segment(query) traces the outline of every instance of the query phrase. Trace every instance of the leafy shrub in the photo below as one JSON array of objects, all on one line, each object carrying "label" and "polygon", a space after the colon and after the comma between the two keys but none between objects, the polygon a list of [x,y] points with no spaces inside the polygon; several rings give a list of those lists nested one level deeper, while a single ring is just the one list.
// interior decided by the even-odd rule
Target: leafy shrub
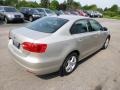
[{"label": "leafy shrub", "polygon": [[118,13],[116,12],[110,11],[106,11],[103,13],[106,17],[107,16],[113,17],[118,15]]}]

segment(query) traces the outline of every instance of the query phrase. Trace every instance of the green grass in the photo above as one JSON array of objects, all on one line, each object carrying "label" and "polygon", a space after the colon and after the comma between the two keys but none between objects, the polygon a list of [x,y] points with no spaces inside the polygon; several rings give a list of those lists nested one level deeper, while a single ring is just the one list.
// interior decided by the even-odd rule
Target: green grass
[{"label": "green grass", "polygon": [[112,17],[108,16],[104,16],[104,18],[115,19],[120,20],[120,16],[116,16]]}]

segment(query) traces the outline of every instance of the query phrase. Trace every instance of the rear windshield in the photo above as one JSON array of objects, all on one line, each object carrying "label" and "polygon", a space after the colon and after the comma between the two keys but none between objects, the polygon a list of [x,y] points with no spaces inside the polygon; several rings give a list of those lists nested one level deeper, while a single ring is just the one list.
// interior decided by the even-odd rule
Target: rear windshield
[{"label": "rear windshield", "polygon": [[11,7],[6,7],[4,8],[6,12],[17,12],[17,10],[15,8]]},{"label": "rear windshield", "polygon": [[68,20],[60,18],[54,17],[46,17],[39,19],[27,25],[26,27],[32,30],[33,30],[46,33],[54,33],[56,31],[66,23],[68,22]]}]

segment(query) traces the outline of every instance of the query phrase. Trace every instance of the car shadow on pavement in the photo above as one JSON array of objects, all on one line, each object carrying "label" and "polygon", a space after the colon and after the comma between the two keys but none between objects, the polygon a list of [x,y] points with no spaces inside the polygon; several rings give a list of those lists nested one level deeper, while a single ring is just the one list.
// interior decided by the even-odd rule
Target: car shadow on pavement
[{"label": "car shadow on pavement", "polygon": [[42,79],[47,80],[55,78],[59,76],[60,76],[59,72],[60,71],[56,72],[44,75],[37,75],[37,77]]},{"label": "car shadow on pavement", "polygon": [[[60,72],[58,72],[60,71],[56,72],[44,75],[37,75],[37,77],[42,79],[47,80],[55,78],[59,76],[60,76]],[[78,66],[82,64],[86,61],[93,57],[95,55],[102,50],[99,50],[97,51],[91,55],[87,57],[86,58],[81,60],[78,62]]]}]

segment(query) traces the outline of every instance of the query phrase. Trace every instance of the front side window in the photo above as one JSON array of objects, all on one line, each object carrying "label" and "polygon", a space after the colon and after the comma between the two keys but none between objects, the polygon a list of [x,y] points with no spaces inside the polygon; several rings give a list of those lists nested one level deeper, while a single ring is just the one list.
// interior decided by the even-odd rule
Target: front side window
[{"label": "front side window", "polygon": [[91,31],[100,31],[102,27],[97,21],[93,20],[89,20],[90,23],[92,28]]},{"label": "front side window", "polygon": [[59,18],[55,17],[45,17],[40,19],[39,19],[27,25],[26,27],[32,30],[33,30],[46,33],[54,33],[56,31],[66,23],[69,21],[66,19]]},{"label": "front side window", "polygon": [[5,12],[17,12],[17,10],[15,8],[11,7],[6,7],[4,8]]},{"label": "front side window", "polygon": [[84,33],[88,31],[88,24],[87,20],[80,20],[76,22],[75,22],[70,31],[72,33],[70,34],[75,34]]}]

